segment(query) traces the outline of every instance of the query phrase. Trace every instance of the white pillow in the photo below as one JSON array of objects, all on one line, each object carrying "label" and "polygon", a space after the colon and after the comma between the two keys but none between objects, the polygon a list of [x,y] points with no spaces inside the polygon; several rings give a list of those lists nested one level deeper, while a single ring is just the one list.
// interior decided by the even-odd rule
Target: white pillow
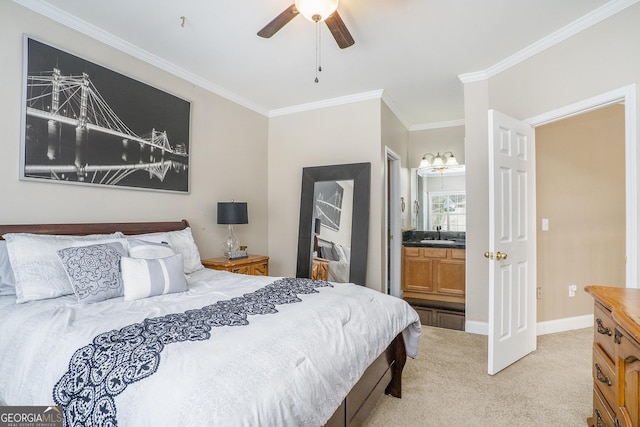
[{"label": "white pillow", "polygon": [[147,240],[127,238],[129,249],[129,256],[135,258],[153,259],[160,258],[164,258],[175,254],[169,243],[164,241],[160,243],[145,241]]},{"label": "white pillow", "polygon": [[99,242],[120,241],[124,244],[127,244],[121,232],[111,234],[80,236],[54,235],[45,235],[25,233],[8,233],[3,236],[7,243],[7,247],[12,270],[14,275],[16,287],[17,303],[22,303],[34,300],[53,298],[73,293],[73,289],[57,253],[61,249],[72,246],[81,246]]},{"label": "white pillow", "polygon": [[145,259],[126,257],[121,257],[121,269],[124,286],[124,300],[133,300],[171,293],[183,292],[187,290],[187,284],[184,272],[183,258],[182,254],[177,254],[166,258],[154,259]]},{"label": "white pillow", "polygon": [[116,242],[112,242],[65,248],[57,251],[79,302],[86,302],[90,303],[103,301],[109,299],[123,296],[123,284],[120,269],[120,260],[122,256],[126,256],[127,252],[122,243]]},{"label": "white pillow", "polygon": [[191,228],[189,227],[182,230],[168,232],[150,233],[126,237],[129,239],[140,239],[152,242],[160,243],[164,241],[169,243],[174,252],[183,254],[184,263],[184,273],[189,274],[204,269],[198,249],[192,235]]},{"label": "white pillow", "polygon": [[15,285],[15,281],[9,258],[6,241],[0,239],[0,296],[5,295],[16,295]]}]

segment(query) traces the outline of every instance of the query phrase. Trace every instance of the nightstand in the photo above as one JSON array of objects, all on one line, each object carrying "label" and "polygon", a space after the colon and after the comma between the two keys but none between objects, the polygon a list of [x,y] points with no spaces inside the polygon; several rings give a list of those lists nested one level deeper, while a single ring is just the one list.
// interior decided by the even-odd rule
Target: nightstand
[{"label": "nightstand", "polygon": [[313,258],[311,278],[315,280],[328,281],[329,267],[329,260],[317,257]]},{"label": "nightstand", "polygon": [[222,257],[206,259],[202,260],[202,264],[207,268],[241,274],[261,276],[268,276],[268,269],[269,257],[261,255],[250,255],[246,258],[234,259],[229,259]]}]

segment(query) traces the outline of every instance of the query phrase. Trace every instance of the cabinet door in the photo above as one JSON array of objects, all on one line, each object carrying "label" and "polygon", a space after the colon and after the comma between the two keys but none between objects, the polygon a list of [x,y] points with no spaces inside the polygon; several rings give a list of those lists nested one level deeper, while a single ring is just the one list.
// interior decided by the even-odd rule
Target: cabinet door
[{"label": "cabinet door", "polygon": [[259,263],[253,264],[251,267],[251,273],[252,275],[261,276],[267,276],[268,274],[268,262],[261,262]]},{"label": "cabinet door", "polygon": [[466,287],[465,280],[465,261],[460,259],[442,259],[439,262],[436,272],[436,277],[435,282],[437,285],[437,293],[459,296],[464,296]]},{"label": "cabinet door", "polygon": [[405,247],[402,271],[402,284],[403,290],[421,292],[434,292],[434,273],[436,265],[438,261],[430,258],[426,258],[422,256],[420,248],[410,247]]}]

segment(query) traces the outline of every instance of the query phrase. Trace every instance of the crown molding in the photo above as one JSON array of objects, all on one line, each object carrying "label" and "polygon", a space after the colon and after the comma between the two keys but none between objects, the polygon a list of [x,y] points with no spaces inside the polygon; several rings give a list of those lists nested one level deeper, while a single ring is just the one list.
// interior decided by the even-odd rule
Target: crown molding
[{"label": "crown molding", "polygon": [[184,69],[101,29],[40,0],[12,0],[20,5],[105,44],[178,77],[264,116],[268,116],[268,111],[252,102],[225,89],[198,75]]},{"label": "crown molding", "polygon": [[389,95],[387,91],[383,91],[382,96],[382,100],[385,104],[392,112],[405,128],[405,129],[409,130],[410,126],[403,118],[398,107]]},{"label": "crown molding", "polygon": [[457,119],[455,120],[444,121],[415,125],[411,126],[408,130],[412,132],[415,131],[430,130],[435,129],[452,127],[461,126],[465,125],[465,119]]},{"label": "crown molding", "polygon": [[330,107],[348,104],[373,99],[381,99],[383,94],[383,90],[376,90],[367,92],[339,97],[287,107],[271,110],[268,113],[268,118],[286,115]]},{"label": "crown molding", "polygon": [[613,0],[611,1],[538,41],[501,61],[485,70],[463,74],[458,76],[462,83],[470,83],[485,80],[494,76],[555,45],[584,30],[635,4],[640,0]]}]

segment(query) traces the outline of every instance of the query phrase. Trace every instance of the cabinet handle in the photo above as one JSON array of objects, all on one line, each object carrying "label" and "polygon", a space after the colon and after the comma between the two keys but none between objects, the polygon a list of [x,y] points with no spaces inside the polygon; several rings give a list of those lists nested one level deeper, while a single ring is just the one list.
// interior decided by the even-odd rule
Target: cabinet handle
[{"label": "cabinet handle", "polygon": [[608,327],[603,327],[603,323],[601,319],[597,317],[596,321],[597,325],[597,329],[598,333],[609,336],[611,336],[611,329]]},{"label": "cabinet handle", "polygon": [[595,365],[596,369],[596,375],[598,380],[603,383],[610,387],[612,383],[608,376],[603,376],[601,368],[600,366],[597,362]]},{"label": "cabinet handle", "polygon": [[596,427],[603,427],[602,421],[601,418],[601,414],[598,408],[595,409],[596,419]]},{"label": "cabinet handle", "polygon": [[623,334],[616,328],[615,327],[614,343],[619,344],[621,343],[621,339]]}]

